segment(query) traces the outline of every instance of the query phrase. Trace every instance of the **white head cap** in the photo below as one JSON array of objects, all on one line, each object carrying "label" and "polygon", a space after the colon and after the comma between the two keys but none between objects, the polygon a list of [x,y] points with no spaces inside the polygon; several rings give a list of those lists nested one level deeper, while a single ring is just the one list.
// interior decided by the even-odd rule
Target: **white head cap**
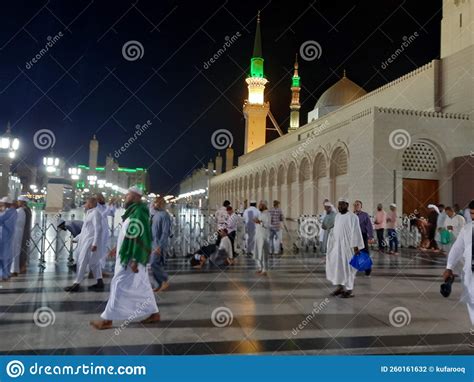
[{"label": "white head cap", "polygon": [[143,191],[139,188],[137,186],[133,186],[128,189],[128,192],[132,192],[137,194],[141,196],[143,195]]},{"label": "white head cap", "polygon": [[19,196],[17,200],[19,201],[28,202],[29,200],[27,197],[22,195],[23,196]]},{"label": "white head cap", "polygon": [[256,200],[252,200],[251,199],[250,204],[256,204],[257,203]]},{"label": "white head cap", "polygon": [[439,215],[439,211],[440,212],[438,207],[437,206],[433,204],[430,204],[426,207],[434,209]]},{"label": "white head cap", "polygon": [[343,202],[349,204],[349,200],[347,198],[341,197],[343,198],[339,198],[338,201],[339,202]]},{"label": "white head cap", "polygon": [[333,206],[331,202],[327,201],[322,204],[326,207],[332,207]]},{"label": "white head cap", "polygon": [[4,196],[6,197],[2,197],[0,200],[0,204],[1,203],[11,204],[12,202],[11,198],[8,197],[8,196]]},{"label": "white head cap", "polygon": [[391,207],[396,208],[397,207],[395,203],[391,203],[390,206]]}]

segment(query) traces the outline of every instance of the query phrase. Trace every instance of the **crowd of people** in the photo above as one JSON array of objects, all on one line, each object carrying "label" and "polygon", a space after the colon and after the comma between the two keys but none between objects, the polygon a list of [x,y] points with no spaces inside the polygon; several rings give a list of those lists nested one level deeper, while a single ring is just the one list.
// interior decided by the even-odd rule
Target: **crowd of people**
[{"label": "crowd of people", "polygon": [[30,239],[32,213],[27,204],[28,198],[24,196],[20,196],[15,202],[8,197],[0,198],[0,280],[5,281],[20,274],[26,274]]},{"label": "crowd of people", "polygon": [[[164,291],[170,287],[166,266],[170,251],[170,239],[173,235],[172,228],[172,218],[166,207],[166,200],[159,196],[148,206],[144,203],[141,188],[131,187],[125,197],[125,209],[115,248],[109,250],[108,246],[110,238],[108,216],[116,214],[113,203],[106,204],[104,197],[99,193],[86,199],[84,207],[85,216],[83,221],[58,221],[58,228],[70,231],[77,244],[74,254],[76,275],[73,284],[64,288],[67,293],[77,292],[90,273],[96,282],[87,289],[91,291],[103,291],[105,287],[103,277],[107,257],[115,257],[115,267],[107,305],[99,320],[92,321],[90,325],[99,330],[111,328],[114,320],[128,320],[139,306],[141,316],[146,317],[141,322],[146,324],[160,321],[160,316],[154,293]],[[337,208],[328,200],[323,201],[324,212],[321,217],[321,230],[317,236],[320,252],[326,256],[326,278],[335,288],[330,295],[342,298],[352,298],[357,270],[352,264],[353,260],[362,254],[370,257],[370,245],[377,245],[379,252],[398,256],[399,246],[397,230],[399,221],[396,204],[390,204],[388,212],[379,204],[373,218],[364,210],[362,201],[354,200],[351,212],[349,200],[342,198],[337,201]],[[236,263],[239,247],[243,254],[254,260],[257,275],[267,276],[269,271],[269,258],[283,251],[282,238],[282,228],[285,221],[279,201],[275,200],[270,209],[267,201],[250,201],[249,206],[238,214],[227,199],[215,213],[216,233],[215,241],[210,242],[191,255],[190,262],[193,267],[202,270],[208,262],[213,266],[224,269]],[[446,282],[452,282],[458,265],[464,263],[464,267],[461,271],[465,288],[463,299],[468,305],[470,316],[474,324],[474,286],[472,253],[474,205],[474,201],[463,211],[456,207],[429,204],[427,219],[420,216],[416,210],[410,218],[410,224],[422,233],[421,249],[449,253],[446,270],[443,276]],[[28,246],[31,223],[31,212],[27,205],[28,199],[20,196],[16,202],[6,197],[0,199],[0,279],[5,280],[26,272],[28,259]],[[245,232],[242,243],[236,243],[238,227],[241,221]],[[373,268],[369,266],[363,269],[366,277],[370,277]]]}]

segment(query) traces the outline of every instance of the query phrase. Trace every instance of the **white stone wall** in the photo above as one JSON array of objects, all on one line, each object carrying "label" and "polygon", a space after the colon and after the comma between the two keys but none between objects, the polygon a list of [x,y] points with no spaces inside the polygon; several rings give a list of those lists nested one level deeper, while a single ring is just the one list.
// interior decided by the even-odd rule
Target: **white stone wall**
[{"label": "white stone wall", "polygon": [[441,26],[441,57],[443,58],[459,51],[471,45],[474,41],[474,27],[473,23],[474,9],[474,2],[471,0],[443,0],[443,16]]},{"label": "white stone wall", "polygon": [[440,65],[441,76],[442,80],[440,84],[441,106],[443,112],[456,112],[473,114],[474,105],[474,55],[474,45],[469,47],[443,59]]},{"label": "white stone wall", "polygon": [[[452,186],[451,177],[453,173],[453,158],[471,153],[474,142],[474,125],[467,115],[450,114],[404,110],[376,108],[374,114],[374,128],[376,132],[374,143],[374,159],[373,208],[380,202],[387,205],[395,201],[400,212],[403,210],[402,194],[402,181],[405,175],[402,169],[402,156],[405,146],[399,140],[400,146],[395,143],[390,144],[390,134],[401,129],[408,132],[409,142],[413,144],[419,142],[425,142],[434,148],[438,156],[439,164],[439,173],[436,177],[432,174],[419,174],[413,177],[423,177],[427,179],[438,179],[440,188],[439,192],[440,202],[446,204],[452,204],[456,202],[452,200]],[[396,182],[394,187],[394,169],[396,173]]]}]

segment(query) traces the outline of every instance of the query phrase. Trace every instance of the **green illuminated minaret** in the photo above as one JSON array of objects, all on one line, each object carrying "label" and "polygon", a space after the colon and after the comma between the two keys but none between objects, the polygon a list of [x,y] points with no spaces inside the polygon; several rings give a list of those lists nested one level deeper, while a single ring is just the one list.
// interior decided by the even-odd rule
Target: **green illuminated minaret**
[{"label": "green illuminated minaret", "polygon": [[294,65],[294,73],[292,79],[291,91],[292,95],[290,106],[290,122],[289,131],[293,131],[299,128],[300,124],[299,111],[301,107],[300,102],[300,78],[298,74],[298,67],[297,54]]},{"label": "green illuminated minaret", "polygon": [[255,36],[253,54],[251,60],[250,73],[250,77],[257,78],[264,78],[264,62],[262,50],[262,46],[260,26],[260,12],[258,12],[257,21],[256,31]]},{"label": "green illuminated minaret", "polygon": [[262,51],[262,43],[260,25],[260,12],[258,12],[256,29],[253,52],[251,59],[249,77],[245,78],[248,86],[248,98],[244,104],[243,110],[246,121],[246,129],[244,153],[247,153],[266,144],[266,120],[269,110],[269,103],[264,101],[264,94],[265,86],[268,81],[264,76],[264,61]]}]

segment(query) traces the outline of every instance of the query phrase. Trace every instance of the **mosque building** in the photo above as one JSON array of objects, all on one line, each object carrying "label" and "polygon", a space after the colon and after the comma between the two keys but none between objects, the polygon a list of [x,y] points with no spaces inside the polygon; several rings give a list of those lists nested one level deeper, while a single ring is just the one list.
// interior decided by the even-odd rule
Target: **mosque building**
[{"label": "mosque building", "polygon": [[209,204],[214,210],[227,198],[237,208],[250,199],[280,200],[287,218],[296,218],[302,214],[314,214],[322,210],[323,200],[327,198],[332,201],[344,196],[351,201],[362,199],[366,211],[373,211],[378,203],[388,204],[396,202],[399,212],[410,214],[416,209],[425,209],[428,203],[460,204],[465,205],[472,196],[468,189],[474,175],[474,114],[474,29],[470,27],[474,16],[474,0],[443,0],[443,16],[441,28],[441,56],[381,87],[369,92],[352,81],[346,73],[339,80],[323,93],[307,116],[307,123],[300,127],[300,79],[296,60],[291,85],[290,123],[288,133],[266,143],[266,130],[272,119],[270,103],[265,99],[265,86],[268,81],[265,76],[260,17],[258,20],[249,76],[246,80],[249,95],[242,108],[245,119],[245,141],[244,154],[238,158],[238,165],[209,178]]}]

